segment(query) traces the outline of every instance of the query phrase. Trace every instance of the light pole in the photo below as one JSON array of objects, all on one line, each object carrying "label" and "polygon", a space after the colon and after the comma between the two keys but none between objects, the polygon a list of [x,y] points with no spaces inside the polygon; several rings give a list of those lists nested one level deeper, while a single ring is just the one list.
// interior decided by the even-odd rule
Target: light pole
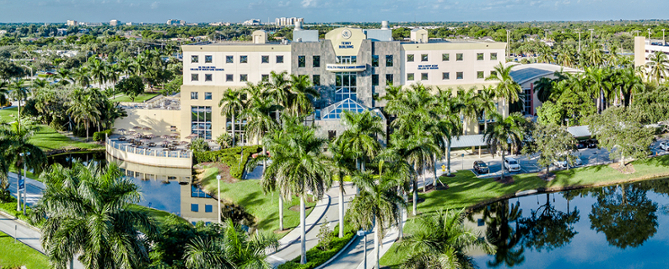
[{"label": "light pole", "polygon": [[[21,211],[21,172],[20,170],[18,174],[17,172],[17,211]],[[23,157],[23,153],[19,153],[19,156]],[[19,167],[18,169],[20,169]]]},{"label": "light pole", "polygon": [[363,264],[364,264],[363,268],[367,269],[367,232],[363,230],[359,230],[357,233],[358,236],[363,236],[364,246],[363,245],[364,252],[363,256],[364,256]]},{"label": "light pole", "polygon": [[581,33],[579,29],[579,32],[577,32],[579,36],[578,47],[578,53],[582,52],[581,51]]},{"label": "light pole", "polygon": [[218,194],[217,193],[218,203],[218,223],[221,224],[221,204],[220,185],[221,175],[217,175],[216,177],[218,186],[217,190]]},{"label": "light pole", "polygon": [[589,29],[590,33],[591,31],[590,36],[590,42],[592,43],[593,42],[593,38],[594,32],[593,34],[594,29]]},{"label": "light pole", "polygon": [[651,29],[650,28],[646,29],[648,30],[648,35],[649,45],[651,42]]},{"label": "light pole", "polygon": [[666,45],[665,38],[665,30],[667,29],[662,29],[663,35],[663,45]]},{"label": "light pole", "polygon": [[507,34],[507,58],[511,57],[510,56],[510,30],[506,30]]},{"label": "light pole", "polygon": [[26,176],[26,172],[27,168],[26,159],[30,154],[30,152],[26,152],[23,163],[24,165],[24,172],[23,170],[24,176],[24,184],[23,191],[24,189],[23,197],[24,201],[23,202],[23,212],[24,216],[26,215],[26,211],[27,193],[27,189],[25,185]]}]

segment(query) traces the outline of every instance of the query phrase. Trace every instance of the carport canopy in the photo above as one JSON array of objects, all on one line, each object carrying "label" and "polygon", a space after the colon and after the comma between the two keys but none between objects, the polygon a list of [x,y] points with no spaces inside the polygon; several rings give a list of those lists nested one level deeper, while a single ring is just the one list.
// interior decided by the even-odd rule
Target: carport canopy
[{"label": "carport canopy", "polygon": [[479,134],[475,135],[464,135],[457,137],[453,138],[451,142],[452,142],[451,148],[464,148],[480,146],[485,146],[487,145],[484,140],[484,135],[482,134]]}]

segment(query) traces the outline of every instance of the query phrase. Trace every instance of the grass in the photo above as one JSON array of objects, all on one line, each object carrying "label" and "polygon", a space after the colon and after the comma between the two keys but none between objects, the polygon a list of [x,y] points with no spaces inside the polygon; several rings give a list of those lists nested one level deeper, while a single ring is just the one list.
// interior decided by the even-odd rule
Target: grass
[{"label": "grass", "polygon": [[34,249],[19,242],[14,243],[14,239],[10,236],[4,233],[0,232],[0,257],[0,268],[18,268],[24,264],[28,269],[35,268],[50,268],[50,265],[46,256]]},{"label": "grass", "polygon": [[64,135],[59,133],[54,129],[48,126],[44,125],[39,125],[40,129],[34,135],[30,140],[31,143],[41,148],[42,150],[47,151],[59,149],[77,148],[84,149],[96,149],[104,147],[98,144],[82,142],[70,139],[70,138]]},{"label": "grass", "polygon": [[[135,98],[134,102],[137,103],[141,103],[154,97],[160,94],[158,93],[142,93]],[[124,94],[120,94],[115,98],[111,101],[118,102],[133,102],[130,97],[129,97]]]},{"label": "grass", "polygon": [[17,117],[18,113],[18,109],[17,107],[13,107],[13,108],[0,109],[0,123],[7,123],[15,121]]},{"label": "grass", "polygon": [[[239,205],[243,206],[247,212],[255,216],[258,229],[268,231],[275,231],[279,229],[279,217],[278,192],[264,194],[259,180],[243,180],[235,183],[227,183],[221,182],[221,198]],[[299,206],[299,199],[295,197],[290,201],[284,201],[284,229],[291,229],[297,227],[300,221],[298,210],[289,209],[294,206]],[[216,195],[217,191],[216,175],[218,174],[218,168],[207,168],[202,176],[202,187],[209,193]],[[305,203],[308,208],[306,213],[308,216],[316,202],[309,202]],[[278,236],[281,237],[288,233],[283,233]]]},{"label": "grass", "polygon": [[[174,214],[164,211],[146,207],[134,204],[129,206],[140,211],[142,211],[147,212],[150,217],[152,217],[158,222],[157,225],[164,222],[165,219],[171,215],[175,215]],[[191,224],[188,221],[180,217],[177,218],[185,223]]]},{"label": "grass", "polygon": [[[519,191],[530,190],[544,188],[548,190],[558,190],[569,187],[586,186],[600,186],[616,184],[631,181],[665,177],[669,177],[669,155],[664,156],[631,162],[636,172],[631,174],[624,174],[606,165],[593,166],[557,171],[555,179],[549,182],[545,181],[538,177],[537,173],[514,175],[514,182],[510,184],[499,183],[489,178],[478,178],[470,171],[461,171],[456,173],[454,178],[441,177],[442,181],[451,188],[445,190],[433,191],[425,194],[419,193],[419,199],[425,199],[425,201],[418,204],[418,212],[422,214],[428,214],[451,208],[467,208],[506,196],[512,195]],[[396,267],[410,255],[404,251],[398,251],[395,243],[391,248],[381,259],[381,265]],[[411,221],[408,221],[404,229],[405,234],[411,234],[415,227]],[[412,203],[408,203],[409,211]]]}]

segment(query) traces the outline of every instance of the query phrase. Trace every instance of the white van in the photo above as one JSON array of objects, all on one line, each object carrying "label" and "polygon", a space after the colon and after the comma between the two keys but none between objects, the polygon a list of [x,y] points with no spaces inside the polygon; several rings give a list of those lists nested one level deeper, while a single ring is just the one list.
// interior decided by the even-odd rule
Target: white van
[{"label": "white van", "polygon": [[522,170],[518,161],[512,157],[504,157],[504,164],[503,162],[504,169],[505,169],[510,172],[516,172]]}]

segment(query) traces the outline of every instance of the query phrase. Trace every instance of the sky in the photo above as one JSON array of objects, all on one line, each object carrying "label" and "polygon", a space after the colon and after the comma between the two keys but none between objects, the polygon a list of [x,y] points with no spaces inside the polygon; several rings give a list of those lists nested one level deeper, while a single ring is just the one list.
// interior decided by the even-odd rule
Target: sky
[{"label": "sky", "polygon": [[665,0],[239,0],[235,1],[231,0],[0,0],[0,22],[43,22],[54,23],[72,20],[83,22],[108,22],[113,19],[128,22],[164,23],[169,19],[180,19],[189,22],[240,22],[250,19],[259,19],[264,22],[280,17],[303,17],[306,23],[329,22],[376,22],[387,20],[392,22],[421,21],[558,21],[640,19],[669,19],[669,1]]}]

